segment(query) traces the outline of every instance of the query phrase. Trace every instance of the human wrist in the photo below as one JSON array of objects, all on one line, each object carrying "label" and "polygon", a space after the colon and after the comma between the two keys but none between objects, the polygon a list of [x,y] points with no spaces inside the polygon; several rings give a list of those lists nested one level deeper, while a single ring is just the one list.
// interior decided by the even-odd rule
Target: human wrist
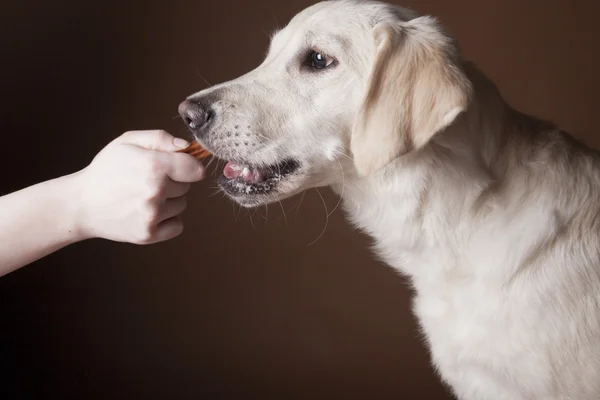
[{"label": "human wrist", "polygon": [[61,220],[59,224],[64,234],[65,239],[69,244],[89,239],[93,237],[92,230],[89,225],[84,203],[84,197],[82,192],[85,169],[80,171],[57,179],[58,190],[57,191],[58,201],[57,206],[58,210],[57,214]]}]

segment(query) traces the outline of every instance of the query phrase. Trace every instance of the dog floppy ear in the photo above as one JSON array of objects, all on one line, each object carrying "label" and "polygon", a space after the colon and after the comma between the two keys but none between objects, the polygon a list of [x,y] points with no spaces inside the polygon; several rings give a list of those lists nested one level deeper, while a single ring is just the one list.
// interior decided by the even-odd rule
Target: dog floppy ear
[{"label": "dog floppy ear", "polygon": [[408,22],[396,24],[380,23],[372,30],[377,45],[364,99],[354,124],[351,140],[351,148],[355,166],[360,175],[365,176],[383,167],[397,157],[424,146],[434,135],[451,124],[459,114],[467,108],[471,91],[471,84],[462,70],[457,48],[450,37],[443,33],[434,18],[429,17],[419,17]]}]

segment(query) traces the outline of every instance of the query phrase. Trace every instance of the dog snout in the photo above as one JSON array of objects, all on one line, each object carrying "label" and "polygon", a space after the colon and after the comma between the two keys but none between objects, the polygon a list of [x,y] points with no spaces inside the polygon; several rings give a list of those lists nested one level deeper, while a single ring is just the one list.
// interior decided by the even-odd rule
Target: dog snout
[{"label": "dog snout", "polygon": [[210,123],[214,117],[214,110],[208,105],[188,100],[186,100],[179,104],[178,110],[181,117],[189,128],[196,133],[202,133]]}]

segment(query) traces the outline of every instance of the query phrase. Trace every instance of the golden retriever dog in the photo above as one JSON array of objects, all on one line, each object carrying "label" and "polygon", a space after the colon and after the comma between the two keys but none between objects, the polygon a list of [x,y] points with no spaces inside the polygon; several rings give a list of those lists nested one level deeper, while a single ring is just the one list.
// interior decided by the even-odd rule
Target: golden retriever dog
[{"label": "golden retriever dog", "polygon": [[414,310],[425,336],[436,371],[457,397],[464,400],[600,400],[600,156],[551,124],[519,112],[506,103],[494,85],[473,64],[463,59],[456,43],[433,17],[420,15],[408,9],[373,1],[338,0],[317,3],[296,15],[283,30],[274,33],[266,59],[257,68],[240,77],[189,96],[178,110],[200,144],[226,163],[219,181],[221,189],[240,205],[252,207],[286,198],[312,187],[330,186],[341,198],[349,220],[374,239],[374,253],[392,268],[407,276],[415,289]]}]

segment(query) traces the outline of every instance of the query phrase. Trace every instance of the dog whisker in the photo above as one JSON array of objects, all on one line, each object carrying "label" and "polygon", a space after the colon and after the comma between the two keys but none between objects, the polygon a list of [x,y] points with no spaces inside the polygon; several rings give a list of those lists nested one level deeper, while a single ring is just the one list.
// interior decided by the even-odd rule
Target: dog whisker
[{"label": "dog whisker", "polygon": [[342,190],[337,203],[328,216],[332,215],[336,210],[339,206],[341,203],[345,193],[345,174],[342,166],[337,157],[335,159],[338,164],[339,165],[342,178]]},{"label": "dog whisker", "polygon": [[220,194],[222,194],[219,190],[215,190],[215,191],[212,192],[214,193],[209,194],[208,197],[211,198],[216,196]]},{"label": "dog whisker", "polygon": [[240,214],[242,213],[243,209],[243,207],[239,206],[238,207],[237,213],[235,217],[236,222],[240,221],[239,220]]},{"label": "dog whisker", "polygon": [[[275,26],[277,30],[280,26],[280,25],[276,16],[275,11],[274,9],[270,10],[272,11],[272,15],[274,19],[275,23]],[[273,35],[270,35],[271,39]]]},{"label": "dog whisker", "polygon": [[322,201],[322,203],[325,209],[326,218],[325,225],[321,233],[313,242],[309,243],[309,247],[315,243],[323,237],[328,226],[329,218],[329,214],[325,200],[321,194],[318,188],[315,188],[315,189]]},{"label": "dog whisker", "polygon": [[254,230],[256,231],[256,226],[255,228],[254,222],[252,218],[252,215],[248,209],[248,216],[253,229]]},{"label": "dog whisker", "polygon": [[288,222],[286,213],[283,205],[281,201],[278,202],[281,208],[283,217],[285,221],[286,227],[288,224]]},{"label": "dog whisker", "polygon": [[297,217],[299,213],[300,207],[306,195],[307,191],[303,191],[301,196],[299,202],[297,203],[295,216],[294,218],[297,219]]},{"label": "dog whisker", "polygon": [[208,82],[208,81],[204,76],[200,74],[198,70],[196,70],[196,74],[207,84],[209,88],[213,86],[212,84]]}]

